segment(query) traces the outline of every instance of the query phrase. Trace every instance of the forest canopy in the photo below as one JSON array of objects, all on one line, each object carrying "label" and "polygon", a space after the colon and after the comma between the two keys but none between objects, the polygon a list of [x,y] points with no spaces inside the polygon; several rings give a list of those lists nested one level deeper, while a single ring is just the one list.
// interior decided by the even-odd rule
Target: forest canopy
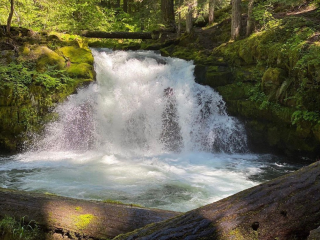
[{"label": "forest canopy", "polygon": [[[193,18],[197,22],[205,22],[204,19],[208,18],[209,4],[214,4],[216,10],[230,4],[229,0],[175,0],[177,1],[169,0],[110,0],[14,0],[15,7],[12,22],[12,26],[24,27],[39,31],[46,30],[75,32],[79,30],[127,31],[133,32],[138,31],[149,31],[165,27],[166,21],[163,15],[166,3],[172,3],[174,8],[173,15],[177,23],[180,19],[184,20],[191,6]],[[10,0],[6,0],[0,2],[0,24],[5,26],[10,10]]]}]

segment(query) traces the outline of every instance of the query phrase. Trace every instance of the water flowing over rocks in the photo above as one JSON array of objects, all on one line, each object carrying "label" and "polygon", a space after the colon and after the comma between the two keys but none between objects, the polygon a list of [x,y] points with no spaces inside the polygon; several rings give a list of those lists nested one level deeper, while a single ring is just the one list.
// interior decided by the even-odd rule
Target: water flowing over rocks
[{"label": "water flowing over rocks", "polygon": [[[295,172],[243,191],[232,196],[200,208],[193,210],[169,220],[163,222],[150,225],[127,234],[118,236],[115,240],[162,239],[162,240],[173,239],[214,239],[225,240],[229,239],[246,240],[261,239],[265,240],[270,239],[305,239],[309,236],[310,231],[318,227],[320,218],[320,183],[319,179],[320,175],[320,161]],[[319,239],[314,237],[316,231],[313,231],[308,239]]]}]

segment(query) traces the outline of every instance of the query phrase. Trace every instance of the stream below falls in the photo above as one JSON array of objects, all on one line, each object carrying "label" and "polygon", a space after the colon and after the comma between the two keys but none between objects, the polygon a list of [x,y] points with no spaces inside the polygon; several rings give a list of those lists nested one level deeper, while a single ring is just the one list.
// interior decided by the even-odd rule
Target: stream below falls
[{"label": "stream below falls", "polygon": [[302,164],[294,163],[270,154],[251,154],[247,147],[246,133],[242,124],[237,119],[227,115],[224,102],[219,94],[209,87],[200,85],[194,82],[194,62],[174,58],[162,57],[158,54],[150,51],[123,52],[106,49],[92,49],[95,61],[95,70],[97,74],[97,81],[68,98],[63,104],[58,105],[54,111],[59,115],[59,119],[46,125],[44,133],[40,136],[35,136],[36,144],[23,153],[10,156],[0,156],[0,187],[47,193],[82,199],[109,200],[138,204],[143,206],[178,211],[187,211],[221,199],[240,191],[300,168]]}]

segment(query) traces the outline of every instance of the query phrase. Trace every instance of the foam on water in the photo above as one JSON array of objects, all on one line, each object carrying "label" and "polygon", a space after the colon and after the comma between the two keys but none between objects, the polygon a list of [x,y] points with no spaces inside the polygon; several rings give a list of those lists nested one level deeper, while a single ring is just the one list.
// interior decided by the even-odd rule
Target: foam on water
[{"label": "foam on water", "polygon": [[275,166],[278,175],[291,170],[291,166],[279,162],[275,163],[269,155],[257,155],[249,154],[246,145],[246,136],[243,126],[235,119],[226,115],[225,104],[220,95],[210,88],[195,83],[193,73],[194,67],[193,63],[178,59],[162,57],[152,52],[127,52],[93,49],[97,82],[69,97],[68,101],[58,106],[55,111],[59,114],[59,120],[47,125],[45,132],[29,152],[5,158],[0,158],[0,186],[31,191],[48,192],[71,197],[102,200],[109,199],[138,204],[148,207],[154,207],[179,211],[186,211],[220,199],[257,184],[261,181],[257,176],[265,176],[271,166]]}]

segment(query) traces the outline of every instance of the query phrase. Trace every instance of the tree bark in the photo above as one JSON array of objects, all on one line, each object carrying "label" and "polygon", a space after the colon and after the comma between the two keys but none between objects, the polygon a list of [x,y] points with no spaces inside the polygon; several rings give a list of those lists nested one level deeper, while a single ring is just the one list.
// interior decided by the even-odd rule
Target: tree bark
[{"label": "tree bark", "polygon": [[209,12],[208,16],[209,24],[212,24],[214,21],[214,16],[215,4],[215,0],[209,0]]},{"label": "tree bark", "polygon": [[123,11],[127,13],[128,11],[128,0],[123,0]]},{"label": "tree bark", "polygon": [[248,7],[248,15],[247,19],[246,34],[247,38],[253,31],[254,23],[253,14],[253,10],[254,0],[249,0]]},{"label": "tree bark", "polygon": [[52,232],[58,232],[63,235],[81,235],[83,239],[91,238],[100,239],[112,238],[120,234],[125,233],[144,226],[148,224],[165,220],[172,217],[177,216],[178,213],[169,211],[133,207],[129,205],[122,205],[106,203],[94,201],[87,201],[55,196],[29,192],[18,191],[0,188],[0,217],[10,216],[18,220],[24,217],[26,223],[33,219],[43,229]]},{"label": "tree bark", "polygon": [[[177,32],[177,37],[180,37],[181,35],[181,11],[179,11],[178,13],[178,17]],[[182,5],[180,4],[181,0],[179,0],[179,6]]]},{"label": "tree bark", "polygon": [[133,0],[128,0],[128,12],[129,14],[133,12]]},{"label": "tree bark", "polygon": [[10,3],[10,12],[7,20],[7,24],[6,28],[7,34],[10,34],[11,25],[12,19],[14,12],[14,0],[11,0]]},{"label": "tree bark", "polygon": [[126,39],[158,39],[159,36],[157,36],[153,34],[150,32],[111,32],[93,31],[84,31],[80,34],[83,36],[90,38],[107,38]]},{"label": "tree bark", "polygon": [[174,6],[174,1],[172,0],[161,0],[161,7],[163,23],[164,23],[166,27],[175,29],[175,23]]},{"label": "tree bark", "polygon": [[115,8],[120,8],[120,0],[117,0],[116,3]]},{"label": "tree bark", "polygon": [[229,239],[244,240],[270,240],[277,239],[281,240],[298,239],[306,239],[310,231],[317,228],[320,224],[320,161],[295,172],[246,190],[224,199],[189,212],[169,220],[151,225],[127,234],[118,236],[115,240],[122,240],[126,239],[135,240],[142,239],[146,240],[157,239],[167,240],[172,239],[178,240],[205,239],[225,240]]},{"label": "tree bark", "polygon": [[192,19],[193,13],[193,9],[192,5],[189,5],[188,7],[188,11],[186,17],[186,31],[188,34],[191,33],[193,26]]},{"label": "tree bark", "polygon": [[232,0],[232,8],[231,25],[231,38],[232,40],[236,40],[240,37],[241,19],[241,0]]}]

